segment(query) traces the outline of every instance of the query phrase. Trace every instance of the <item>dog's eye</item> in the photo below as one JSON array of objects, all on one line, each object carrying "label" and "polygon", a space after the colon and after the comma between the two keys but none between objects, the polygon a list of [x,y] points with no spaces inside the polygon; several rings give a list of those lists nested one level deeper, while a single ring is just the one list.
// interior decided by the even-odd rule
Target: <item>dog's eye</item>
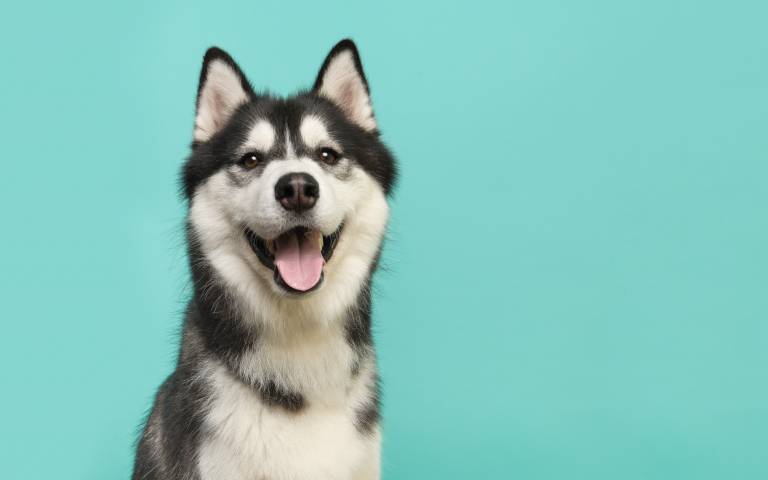
[{"label": "dog's eye", "polygon": [[324,147],[317,150],[317,156],[319,160],[329,165],[335,165],[339,160],[341,156],[338,152],[331,148]]},{"label": "dog's eye", "polygon": [[247,169],[251,169],[254,168],[260,164],[262,160],[262,155],[257,152],[249,152],[242,156],[238,163],[238,164]]}]

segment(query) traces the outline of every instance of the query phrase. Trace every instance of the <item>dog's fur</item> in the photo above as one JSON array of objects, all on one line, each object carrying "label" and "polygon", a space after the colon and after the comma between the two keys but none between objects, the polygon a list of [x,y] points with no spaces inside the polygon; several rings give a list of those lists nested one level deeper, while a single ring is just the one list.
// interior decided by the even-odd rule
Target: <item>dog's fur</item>
[{"label": "dog's fur", "polygon": [[[380,440],[378,379],[371,333],[371,277],[377,265],[388,216],[388,200],[396,175],[394,158],[380,140],[357,48],[347,39],[334,47],[323,64],[312,89],[284,99],[255,93],[231,57],[215,47],[206,52],[200,78],[192,150],[182,172],[183,189],[188,202],[187,237],[194,292],[187,310],[176,369],[160,387],[137,449],[133,480],[379,479]],[[315,288],[303,293],[287,287],[256,248],[295,228],[316,230],[335,245]],[[275,185],[281,176],[298,172],[315,177],[320,193],[312,209],[301,213],[289,211],[276,200]],[[329,147],[338,153],[338,162],[324,163],[318,152]],[[258,157],[257,166],[241,162],[251,151]]]}]

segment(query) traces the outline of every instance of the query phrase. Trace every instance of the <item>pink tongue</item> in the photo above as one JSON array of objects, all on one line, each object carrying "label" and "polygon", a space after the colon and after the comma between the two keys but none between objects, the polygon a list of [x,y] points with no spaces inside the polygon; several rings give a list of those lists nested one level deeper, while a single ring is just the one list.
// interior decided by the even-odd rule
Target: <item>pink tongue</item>
[{"label": "pink tongue", "polygon": [[303,235],[298,235],[294,232],[290,232],[279,237],[276,241],[275,263],[281,276],[285,283],[296,290],[307,291],[316,285],[320,279],[324,262],[321,252],[321,247]]}]

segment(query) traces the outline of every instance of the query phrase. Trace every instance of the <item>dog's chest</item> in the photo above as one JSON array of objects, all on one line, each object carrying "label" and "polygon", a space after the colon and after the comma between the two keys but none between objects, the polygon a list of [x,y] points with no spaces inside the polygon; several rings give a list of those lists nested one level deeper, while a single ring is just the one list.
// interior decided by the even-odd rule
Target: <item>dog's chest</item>
[{"label": "dog's chest", "polygon": [[279,407],[266,405],[255,392],[228,374],[219,371],[213,373],[216,390],[209,412],[205,420],[198,461],[201,480],[314,479],[378,478],[379,444],[378,431],[372,435],[359,432],[355,426],[355,406],[364,401],[367,394],[362,385],[350,385],[345,400],[327,405],[310,400],[301,411],[291,412]]}]

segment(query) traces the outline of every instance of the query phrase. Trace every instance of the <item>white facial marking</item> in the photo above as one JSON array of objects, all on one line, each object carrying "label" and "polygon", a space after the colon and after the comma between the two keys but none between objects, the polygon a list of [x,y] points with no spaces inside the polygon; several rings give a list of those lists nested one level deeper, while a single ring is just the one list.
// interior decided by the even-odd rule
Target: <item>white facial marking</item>
[{"label": "white facial marking", "polygon": [[271,123],[265,120],[259,120],[252,128],[243,147],[244,150],[255,150],[263,152],[268,152],[274,146],[276,135],[275,129]]},{"label": "white facial marking", "polygon": [[323,121],[318,117],[314,115],[306,115],[302,120],[299,131],[303,142],[308,148],[313,149],[321,147],[328,147],[340,150],[339,146],[330,136]]},{"label": "white facial marking", "polygon": [[374,130],[376,125],[370,100],[365,84],[357,70],[352,52],[348,50],[344,50],[336,55],[332,60],[324,73],[319,93],[332,101],[343,110],[351,120],[367,130]]},{"label": "white facial marking", "polygon": [[290,160],[296,158],[296,154],[293,145],[291,141],[290,130],[286,125],[285,132],[285,158]]},{"label": "white facial marking", "polygon": [[201,90],[196,114],[193,138],[197,141],[206,141],[225,125],[229,118],[240,105],[248,100],[248,96],[243,88],[239,77],[235,70],[222,60],[216,59],[208,64],[204,85]]}]

